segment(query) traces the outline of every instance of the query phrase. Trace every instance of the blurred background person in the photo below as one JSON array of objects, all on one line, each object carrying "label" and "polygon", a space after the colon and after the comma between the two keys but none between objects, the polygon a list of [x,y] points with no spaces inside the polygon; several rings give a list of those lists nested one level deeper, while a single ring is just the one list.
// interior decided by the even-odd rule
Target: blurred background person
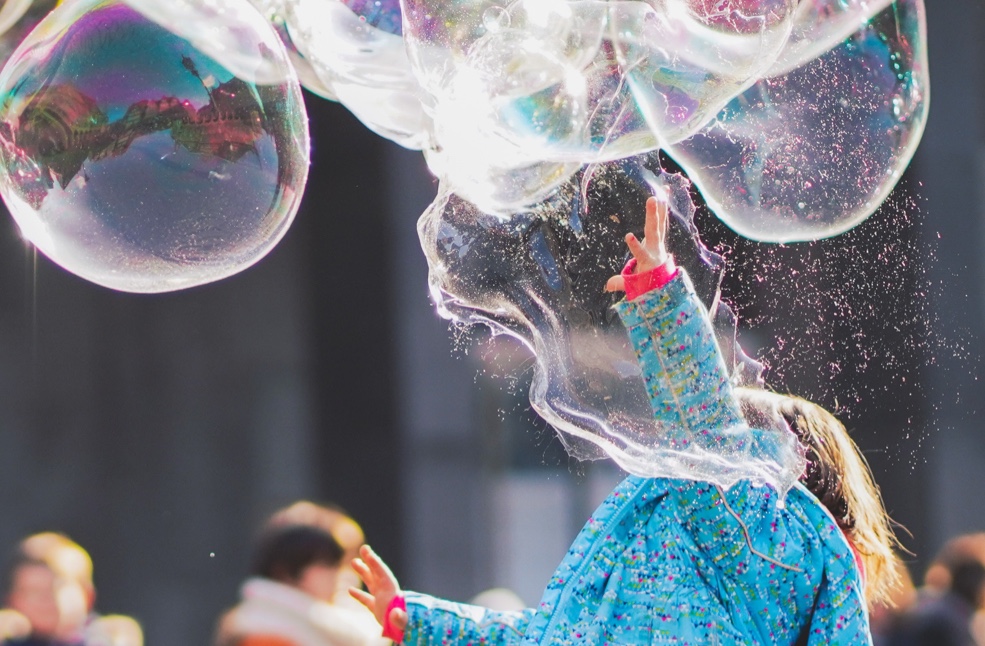
[{"label": "blurred background person", "polygon": [[869,609],[873,646],[892,646],[893,635],[899,630],[898,626],[903,616],[915,605],[917,598],[917,590],[907,567],[902,559],[897,559],[891,564],[896,570],[897,585],[887,597],[870,603]]},{"label": "blurred background person", "polygon": [[122,616],[101,617],[94,612],[96,593],[93,581],[93,563],[87,551],[66,536],[52,532],[43,532],[27,537],[18,544],[7,569],[6,607],[0,615],[0,634],[5,645],[39,646],[44,645],[127,646],[143,646],[143,637],[139,624],[131,618]]},{"label": "blurred background person", "polygon": [[340,510],[301,501],[279,511],[270,517],[261,531],[254,557],[252,576],[242,585],[240,602],[220,619],[215,642],[217,646],[357,646],[390,644],[380,634],[379,626],[372,614],[353,603],[345,592],[356,577],[350,566],[351,554],[355,554],[364,537],[358,524]]},{"label": "blurred background person", "polygon": [[984,646],[976,637],[975,617],[981,610],[985,588],[985,532],[959,536],[947,542],[934,558],[925,575],[923,587],[919,590],[915,604],[900,616],[896,628],[884,643],[888,646]]}]

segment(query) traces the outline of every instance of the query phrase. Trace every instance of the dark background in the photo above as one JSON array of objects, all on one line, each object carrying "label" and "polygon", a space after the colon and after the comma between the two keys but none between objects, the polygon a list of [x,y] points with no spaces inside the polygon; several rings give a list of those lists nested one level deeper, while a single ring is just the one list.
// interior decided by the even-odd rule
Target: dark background
[{"label": "dark background", "polygon": [[[308,97],[314,146],[311,176],[301,211],[284,241],[256,267],[220,283],[173,294],[146,296],[110,292],[68,274],[24,246],[10,217],[0,225],[0,551],[10,549],[23,534],[44,529],[64,530],[93,553],[101,610],[132,614],[143,623],[149,644],[206,644],[218,612],[233,603],[246,568],[252,532],[267,513],[300,497],[334,501],[352,512],[407,586],[464,599],[496,582],[486,555],[489,515],[481,510],[490,461],[476,412],[499,407],[497,395],[477,377],[475,358],[452,353],[452,336],[428,304],[425,260],[416,245],[415,221],[436,189],[419,156],[371,134],[340,105]],[[834,240],[779,247],[740,240],[706,213],[698,217],[705,239],[728,255],[733,267],[723,290],[745,320],[744,343],[764,357],[771,386],[809,396],[840,413],[865,451],[895,518],[908,528],[914,576],[946,538],[958,532],[985,529],[985,497],[979,493],[985,445],[978,416],[985,396],[978,378],[984,313],[983,210],[983,8],[973,0],[950,0],[929,5],[933,88],[931,121],[914,165],[886,207],[855,230]],[[580,473],[584,468],[558,458],[549,433],[514,408],[546,466]]]}]

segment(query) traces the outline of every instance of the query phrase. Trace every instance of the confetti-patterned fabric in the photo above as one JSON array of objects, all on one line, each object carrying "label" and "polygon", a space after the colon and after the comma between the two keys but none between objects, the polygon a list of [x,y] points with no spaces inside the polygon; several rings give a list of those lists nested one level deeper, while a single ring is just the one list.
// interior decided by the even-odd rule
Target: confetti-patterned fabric
[{"label": "confetti-patterned fabric", "polygon": [[[848,544],[826,509],[801,485],[793,487],[782,504],[775,489],[743,480],[726,490],[707,482],[630,476],[614,490],[587,522],[552,578],[537,608],[515,613],[495,612],[414,593],[407,593],[408,624],[403,643],[417,645],[543,644],[696,645],[871,645],[860,577]],[[705,315],[682,271],[668,286],[617,306],[640,358],[657,417],[677,416],[679,424],[710,431],[699,438],[711,449],[733,438],[720,438],[714,429],[728,429],[740,418]],[[751,435],[750,451],[770,452],[768,432]]]}]

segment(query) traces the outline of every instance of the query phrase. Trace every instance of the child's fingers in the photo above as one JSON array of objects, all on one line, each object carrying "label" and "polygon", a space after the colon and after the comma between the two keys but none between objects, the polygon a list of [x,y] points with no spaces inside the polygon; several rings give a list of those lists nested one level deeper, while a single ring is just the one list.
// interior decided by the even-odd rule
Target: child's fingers
[{"label": "child's fingers", "polygon": [[351,563],[353,569],[364,583],[370,588],[374,587],[376,582],[372,572],[366,564],[361,558],[354,558]]},{"label": "child's fingers", "polygon": [[668,230],[669,214],[669,209],[666,201],[659,201],[655,215],[655,228],[654,239],[662,250],[664,246]]},{"label": "child's fingers", "polygon": [[368,545],[364,545],[363,559],[373,575],[377,580],[395,582],[396,580],[394,576],[388,567],[372,550]]},{"label": "child's fingers", "polygon": [[656,197],[651,196],[646,203],[644,231],[645,239],[652,240],[659,240],[659,212],[662,206],[665,208],[665,204]]},{"label": "child's fingers", "polygon": [[610,277],[605,286],[605,291],[610,292],[614,292],[625,291],[625,281],[624,277],[620,275]]},{"label": "child's fingers", "polygon": [[403,631],[405,630],[409,620],[407,613],[403,610],[399,608],[394,608],[389,615],[389,620],[398,630]]},{"label": "child's fingers", "polygon": [[349,592],[350,596],[375,613],[375,597],[372,595],[358,588],[350,587]]},{"label": "child's fingers", "polygon": [[646,262],[649,258],[649,252],[647,252],[642,243],[638,240],[634,234],[628,233],[625,238],[626,243],[637,262]]}]

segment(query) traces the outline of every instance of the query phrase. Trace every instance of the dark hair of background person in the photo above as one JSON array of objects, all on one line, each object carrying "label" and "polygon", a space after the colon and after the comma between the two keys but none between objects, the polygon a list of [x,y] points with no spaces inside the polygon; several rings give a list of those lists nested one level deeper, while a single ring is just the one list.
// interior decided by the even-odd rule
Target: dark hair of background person
[{"label": "dark hair of background person", "polygon": [[329,532],[317,527],[302,525],[274,525],[267,526],[261,533],[253,564],[253,573],[258,576],[281,582],[293,583],[297,581],[304,569],[313,564],[321,564],[331,567],[339,567],[343,558],[344,550]]}]

